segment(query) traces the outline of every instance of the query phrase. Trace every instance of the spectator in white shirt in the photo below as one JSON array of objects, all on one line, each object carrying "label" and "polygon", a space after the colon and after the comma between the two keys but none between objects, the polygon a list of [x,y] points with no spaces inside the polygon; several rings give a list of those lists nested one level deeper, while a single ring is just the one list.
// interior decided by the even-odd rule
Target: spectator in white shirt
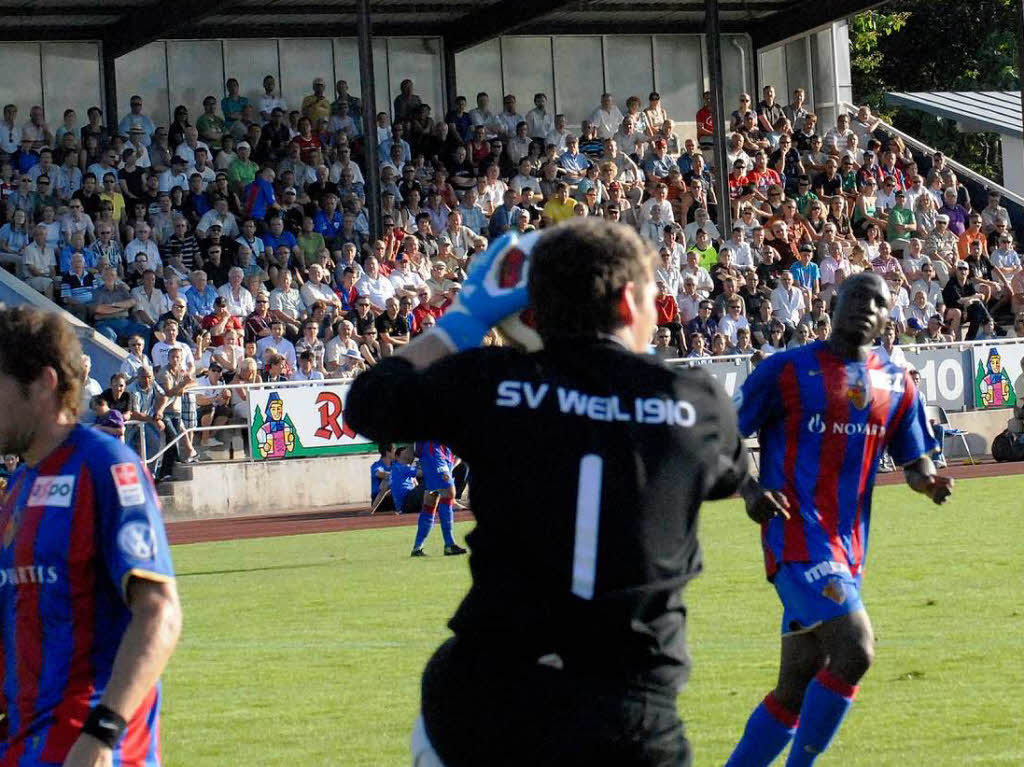
[{"label": "spectator in white shirt", "polygon": [[781,273],[779,286],[774,289],[771,294],[771,300],[774,317],[791,329],[796,327],[806,308],[804,297],[804,291],[794,285],[793,274],[787,270]]},{"label": "spectator in white shirt", "polygon": [[731,238],[722,245],[732,253],[732,264],[741,270],[755,267],[749,243],[745,241],[744,227],[740,224],[733,227]]},{"label": "spectator in white shirt", "polygon": [[376,258],[371,255],[364,263],[364,275],[356,284],[356,289],[360,295],[365,296],[370,300],[371,308],[378,314],[384,311],[386,300],[395,295],[394,285],[385,277],[379,274],[379,264]]},{"label": "spectator in white shirt", "polygon": [[260,116],[264,125],[270,122],[273,110],[276,108],[281,108],[282,112],[287,113],[287,104],[285,100],[279,96],[275,96],[276,83],[275,78],[271,75],[267,75],[263,81],[263,85],[265,92],[259,99],[259,110]]},{"label": "spectator in white shirt", "polygon": [[273,319],[270,324],[271,334],[262,338],[257,341],[257,353],[259,358],[263,358],[268,348],[274,348],[278,354],[283,356],[287,363],[287,369],[292,370],[296,367],[296,353],[294,345],[284,336],[285,326],[281,320]]},{"label": "spectator in white shirt", "polygon": [[535,107],[528,112],[525,118],[527,125],[527,135],[534,140],[545,141],[548,134],[554,130],[554,117],[546,111],[546,94],[537,92],[534,97]]},{"label": "spectator in white shirt", "polygon": [[228,282],[219,288],[218,295],[225,298],[229,312],[234,316],[243,320],[255,311],[255,301],[249,290],[242,285],[245,276],[243,270],[237,266],[231,268],[228,273]]},{"label": "spectator in white shirt", "polygon": [[340,310],[340,300],[330,287],[321,281],[325,275],[321,265],[313,263],[309,266],[308,273],[309,278],[303,286],[300,293],[307,310],[318,300],[324,303],[329,313],[333,315]]},{"label": "spectator in white shirt", "polygon": [[157,272],[162,272],[163,262],[156,242],[151,239],[152,230],[147,223],[140,223],[135,229],[135,238],[126,245],[124,249],[125,262],[129,264],[134,263],[139,253],[145,253],[147,257],[147,267]]},{"label": "spectator in white shirt", "polygon": [[623,121],[623,115],[615,104],[612,96],[608,92],[601,95],[601,105],[591,113],[589,123],[597,129],[599,139],[605,139],[613,137]]}]

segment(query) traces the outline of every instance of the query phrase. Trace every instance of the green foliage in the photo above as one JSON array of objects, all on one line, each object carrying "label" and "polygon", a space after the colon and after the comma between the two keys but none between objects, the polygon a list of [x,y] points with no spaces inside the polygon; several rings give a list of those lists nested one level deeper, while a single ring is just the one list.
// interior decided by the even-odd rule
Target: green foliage
[{"label": "green foliage", "polygon": [[[470,582],[465,558],[443,558],[437,533],[427,543],[427,559],[408,558],[414,527],[375,530],[178,546],[173,550],[185,616],[184,636],[164,678],[164,715],[160,734],[166,764],[199,767],[248,764],[254,767],[374,767],[409,764],[409,732],[419,706],[419,681],[424,662],[449,633],[445,625]],[[852,767],[1024,765],[1024,745],[1011,703],[1024,687],[1024,666],[1018,662],[1024,619],[1019,593],[1024,573],[1018,538],[1005,532],[1019,527],[1022,478],[959,481],[951,504],[939,508],[902,486],[881,488],[875,493],[871,548],[864,592],[877,635],[877,662],[867,676],[854,709],[828,755],[827,763]],[[707,570],[686,592],[694,676],[679,702],[700,765],[722,764],[741,732],[748,714],[776,681],[780,608],[772,587],[764,581],[758,531],[735,500],[706,505],[700,526]]]},{"label": "green foliage", "polygon": [[1001,181],[1001,154],[997,134],[961,134],[952,123],[911,110],[892,107],[883,102],[886,91],[1016,90],[1020,87],[1017,53],[1019,42],[1018,0],[978,0],[969,4],[954,0],[894,0],[881,11],[871,11],[855,16],[850,20],[851,72],[856,102],[866,103],[895,126],[950,155],[985,176]]}]

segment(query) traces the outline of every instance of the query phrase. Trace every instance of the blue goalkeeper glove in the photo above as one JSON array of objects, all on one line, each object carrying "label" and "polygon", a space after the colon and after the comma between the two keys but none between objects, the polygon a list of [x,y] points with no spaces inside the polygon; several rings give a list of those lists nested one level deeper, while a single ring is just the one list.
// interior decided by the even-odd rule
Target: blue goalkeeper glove
[{"label": "blue goalkeeper glove", "polygon": [[492,243],[485,252],[474,256],[461,292],[443,316],[437,320],[434,332],[441,336],[454,352],[479,346],[490,329],[512,315],[517,315],[529,305],[528,286],[529,254],[540,233],[532,232],[520,237],[512,233],[504,235]]}]

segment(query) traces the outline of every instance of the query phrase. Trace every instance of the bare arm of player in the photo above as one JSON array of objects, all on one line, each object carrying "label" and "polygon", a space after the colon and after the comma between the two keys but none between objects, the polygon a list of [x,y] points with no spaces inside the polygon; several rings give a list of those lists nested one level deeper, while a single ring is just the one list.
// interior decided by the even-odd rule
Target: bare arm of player
[{"label": "bare arm of player", "polygon": [[905,479],[908,485],[915,491],[931,498],[935,504],[940,505],[946,501],[952,493],[954,481],[951,477],[938,475],[930,457],[923,456],[912,463],[908,464],[904,467]]},{"label": "bare arm of player", "polygon": [[[118,649],[109,682],[100,703],[129,721],[133,716],[165,668],[178,641],[182,624],[182,614],[176,586],[173,582],[158,582],[135,577],[128,584],[128,602],[132,616]],[[64,767],[105,767],[112,764],[112,751],[92,735],[82,734],[77,740],[63,763]]]},{"label": "bare arm of player", "polygon": [[747,514],[753,521],[760,524],[768,521],[775,517],[790,518],[789,510],[789,501],[781,491],[763,489],[755,477],[749,476],[739,490],[743,499]]}]

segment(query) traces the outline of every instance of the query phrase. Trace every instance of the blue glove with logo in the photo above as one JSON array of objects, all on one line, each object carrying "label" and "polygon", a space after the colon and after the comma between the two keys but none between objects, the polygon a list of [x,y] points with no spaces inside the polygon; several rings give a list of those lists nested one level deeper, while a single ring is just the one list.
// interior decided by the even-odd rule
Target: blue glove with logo
[{"label": "blue glove with logo", "polygon": [[528,306],[529,253],[539,236],[539,232],[532,232],[520,237],[513,233],[506,234],[493,242],[484,253],[474,256],[461,292],[443,316],[438,319],[433,332],[439,334],[454,352],[479,346],[490,329],[511,316],[516,316]]}]

